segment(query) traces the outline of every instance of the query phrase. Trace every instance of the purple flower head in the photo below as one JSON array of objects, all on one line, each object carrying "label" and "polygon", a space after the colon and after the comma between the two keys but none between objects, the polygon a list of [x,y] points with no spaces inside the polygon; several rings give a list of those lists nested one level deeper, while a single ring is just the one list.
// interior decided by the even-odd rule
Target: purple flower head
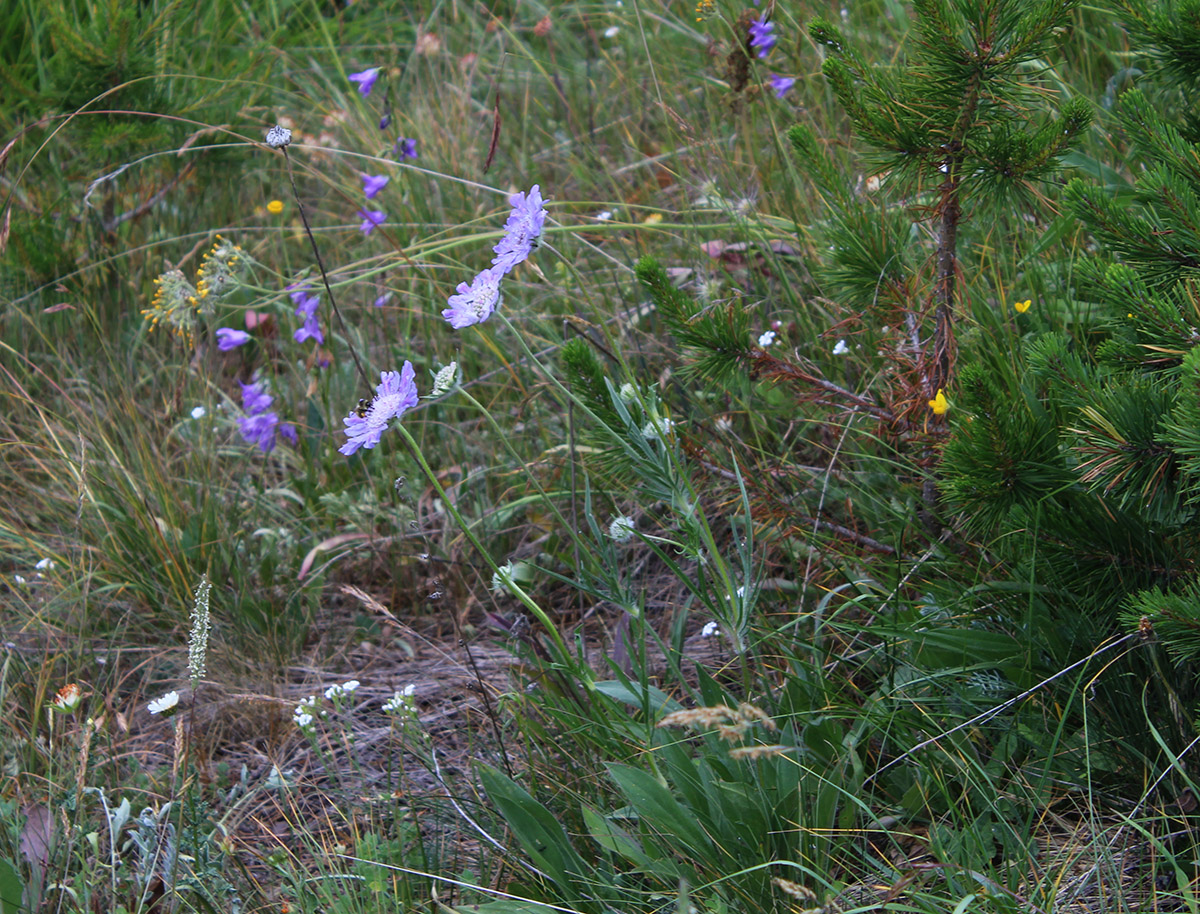
[{"label": "purple flower head", "polygon": [[361,175],[364,185],[364,194],[367,199],[373,199],[379,191],[383,189],[390,181],[389,176],[380,175],[374,176],[363,173]]},{"label": "purple flower head", "polygon": [[381,308],[387,305],[390,301],[392,297],[392,293],[390,291],[381,295],[374,300],[374,307]]},{"label": "purple flower head", "polygon": [[379,128],[382,132],[387,129],[391,122],[391,116],[390,112],[385,112],[380,119],[379,124]]},{"label": "purple flower head", "polygon": [[309,280],[303,279],[284,287],[294,304],[299,304],[308,294],[309,284]]},{"label": "purple flower head", "polygon": [[295,316],[307,319],[315,313],[320,304],[320,297],[317,293],[312,295],[303,295],[298,298],[293,298],[297,306],[294,311]]},{"label": "purple flower head", "polygon": [[442,311],[442,316],[455,329],[461,329],[487,320],[500,305],[502,298],[499,284],[505,273],[497,267],[491,267],[480,272],[469,286],[465,283],[460,283],[457,287],[457,294],[449,297],[448,302],[450,307]]},{"label": "purple flower head", "polygon": [[304,325],[293,333],[293,338],[298,343],[302,343],[309,339],[315,340],[317,344],[324,344],[324,337],[320,327],[318,319],[315,313],[307,316]]},{"label": "purple flower head", "polygon": [[349,80],[358,84],[359,93],[364,97],[368,96],[372,90],[380,74],[380,67],[374,67],[357,73],[353,73],[348,76]]},{"label": "purple flower head", "polygon": [[494,247],[495,256],[491,262],[503,273],[507,273],[529,256],[536,247],[547,215],[540,192],[540,186],[535,184],[528,193],[518,193],[508,198],[512,209],[505,226],[505,235]]},{"label": "purple flower head", "polygon": [[270,452],[275,448],[277,432],[295,444],[297,440],[295,429],[291,424],[281,424],[277,413],[269,409],[274,399],[266,392],[265,382],[255,378],[250,384],[241,384],[243,409],[246,414],[239,422],[240,433],[245,441],[257,445],[265,454]]},{"label": "purple flower head", "polygon": [[242,390],[242,407],[247,416],[256,416],[267,411],[273,402],[273,397],[266,392],[265,383],[261,380],[256,378],[249,384],[238,383]]},{"label": "purple flower head", "polygon": [[230,351],[250,341],[251,335],[245,331],[241,331],[228,328],[219,328],[215,331],[218,342],[218,349],[223,352]]},{"label": "purple flower head", "polygon": [[395,141],[392,153],[402,159],[415,159],[418,157],[417,148],[417,140],[413,138],[400,137]]},{"label": "purple flower head", "polygon": [[364,235],[368,235],[379,225],[386,221],[386,213],[383,211],[359,210],[358,213],[364,220],[360,226],[360,230]]},{"label": "purple flower head", "polygon": [[757,20],[750,23],[749,30],[751,47],[757,50],[757,58],[764,59],[774,47],[777,40],[773,34],[774,22]]},{"label": "purple flower head", "polygon": [[796,82],[796,78],[782,76],[775,74],[771,74],[768,81],[775,93],[776,97],[781,99],[792,88]]},{"label": "purple flower head", "polygon": [[278,434],[289,441],[293,446],[298,445],[298,434],[293,424],[289,423],[280,423],[277,428]]},{"label": "purple flower head", "polygon": [[388,427],[391,420],[399,417],[418,402],[418,394],[415,382],[415,369],[406,359],[400,372],[381,372],[381,382],[376,389],[376,395],[362,416],[357,410],[351,413],[343,420],[348,440],[338,451],[347,456],[354,454],[360,447],[373,448],[378,444],[382,434]]},{"label": "purple flower head", "polygon": [[245,442],[257,445],[265,453],[269,453],[274,449],[276,436],[279,425],[279,416],[273,411],[268,411],[255,415],[245,417],[239,421],[240,432]]}]

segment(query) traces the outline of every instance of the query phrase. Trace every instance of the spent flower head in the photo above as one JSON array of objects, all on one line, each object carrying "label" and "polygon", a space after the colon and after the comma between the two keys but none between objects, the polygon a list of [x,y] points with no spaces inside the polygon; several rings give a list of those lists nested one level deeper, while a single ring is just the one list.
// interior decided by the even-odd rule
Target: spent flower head
[{"label": "spent flower head", "polygon": [[366,409],[353,411],[343,420],[348,441],[338,450],[346,456],[354,454],[360,447],[374,448],[392,419],[398,418],[407,410],[418,404],[418,394],[415,382],[415,369],[406,359],[400,372],[381,372],[381,383],[376,387],[376,395]]},{"label": "spent flower head", "polygon": [[291,142],[292,136],[291,130],[276,124],[268,130],[265,136],[265,141],[268,146],[274,149],[278,149],[286,147]]},{"label": "spent flower head", "polygon": [[633,538],[637,524],[633,518],[625,515],[620,515],[612,519],[609,526],[609,536],[615,541],[619,543],[624,543],[628,542]]},{"label": "spent flower head", "polygon": [[457,362],[453,361],[434,373],[432,388],[428,396],[429,399],[440,397],[459,385],[461,378],[461,373]]},{"label": "spent flower head", "polygon": [[53,711],[63,714],[72,714],[76,711],[84,696],[82,689],[77,683],[72,682],[65,685],[58,690],[49,707]]}]

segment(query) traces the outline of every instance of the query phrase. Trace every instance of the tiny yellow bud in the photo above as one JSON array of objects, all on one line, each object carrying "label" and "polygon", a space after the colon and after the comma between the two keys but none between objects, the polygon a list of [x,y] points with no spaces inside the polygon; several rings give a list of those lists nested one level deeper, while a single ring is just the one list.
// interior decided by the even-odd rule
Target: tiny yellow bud
[{"label": "tiny yellow bud", "polygon": [[1022,314],[1026,312],[1030,309],[1032,303],[1032,299],[1028,299],[1023,302],[1018,302],[1014,303],[1014,307],[1017,312],[1018,313]]},{"label": "tiny yellow bud", "polygon": [[266,207],[269,213],[277,215],[283,211],[284,205],[282,201],[277,199],[269,201]]},{"label": "tiny yellow bud", "polygon": [[936,397],[932,400],[928,401],[929,406],[935,415],[940,416],[945,414],[950,407],[941,387],[937,391]]}]

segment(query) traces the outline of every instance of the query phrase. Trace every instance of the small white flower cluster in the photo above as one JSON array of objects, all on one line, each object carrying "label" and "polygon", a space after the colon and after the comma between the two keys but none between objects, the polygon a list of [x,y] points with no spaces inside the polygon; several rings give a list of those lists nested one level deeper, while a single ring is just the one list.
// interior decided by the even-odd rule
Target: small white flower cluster
[{"label": "small white flower cluster", "polygon": [[313,695],[300,701],[293,713],[293,720],[302,731],[309,732],[317,717],[326,717],[326,712],[318,708],[318,698]]},{"label": "small white flower cluster", "polygon": [[719,624],[715,621],[710,621],[704,625],[700,633],[702,638],[709,638],[720,635]]},{"label": "small white flower cluster", "polygon": [[397,690],[391,698],[384,702],[382,710],[386,713],[398,716],[416,717],[415,685],[410,683],[402,690]]},{"label": "small white flower cluster", "polygon": [[354,692],[359,688],[360,684],[359,680],[350,680],[343,683],[332,685],[325,690],[324,695],[326,699],[332,701],[336,704],[340,704],[341,700]]}]

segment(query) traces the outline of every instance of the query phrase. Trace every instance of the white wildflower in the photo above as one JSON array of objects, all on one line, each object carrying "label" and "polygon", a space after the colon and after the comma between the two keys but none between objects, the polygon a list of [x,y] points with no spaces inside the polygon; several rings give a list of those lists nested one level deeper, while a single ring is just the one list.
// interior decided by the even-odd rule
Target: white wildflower
[{"label": "white wildflower", "polygon": [[265,139],[267,145],[274,149],[286,147],[291,141],[292,137],[292,133],[290,129],[283,127],[279,125],[275,125],[267,131]]},{"label": "white wildflower", "polygon": [[845,355],[850,351],[845,339],[839,339],[832,350],[832,354],[836,356]]},{"label": "white wildflower", "polygon": [[612,219],[614,214],[611,210],[602,210],[593,217],[598,221],[608,221]]},{"label": "white wildflower", "polygon": [[176,712],[179,701],[179,696],[178,692],[173,690],[148,703],[147,709],[151,715],[161,715],[164,717],[170,717]]},{"label": "white wildflower", "polygon": [[776,331],[772,330],[768,330],[761,334],[757,340],[759,347],[765,348],[770,346],[775,342],[776,336]]},{"label": "white wildflower", "polygon": [[604,31],[603,36],[606,38],[612,38],[616,36],[619,32],[619,28],[616,26],[611,26]]},{"label": "white wildflower", "polygon": [[638,392],[636,386],[629,382],[624,382],[618,390],[618,396],[624,403],[629,404],[638,399]]},{"label": "white wildflower", "polygon": [[492,575],[491,588],[494,591],[501,591],[511,594],[512,592],[509,585],[513,583],[515,566],[512,562],[508,562],[498,568]]},{"label": "white wildflower", "polygon": [[47,557],[40,560],[33,566],[38,570],[50,570],[56,567],[55,562],[51,559]]},{"label": "white wildflower", "polygon": [[205,416],[207,411],[204,406],[196,406],[190,411],[191,419],[198,420]]},{"label": "white wildflower", "polygon": [[706,638],[714,637],[719,635],[719,627],[718,623],[714,621],[710,621],[701,629],[701,637]]}]

